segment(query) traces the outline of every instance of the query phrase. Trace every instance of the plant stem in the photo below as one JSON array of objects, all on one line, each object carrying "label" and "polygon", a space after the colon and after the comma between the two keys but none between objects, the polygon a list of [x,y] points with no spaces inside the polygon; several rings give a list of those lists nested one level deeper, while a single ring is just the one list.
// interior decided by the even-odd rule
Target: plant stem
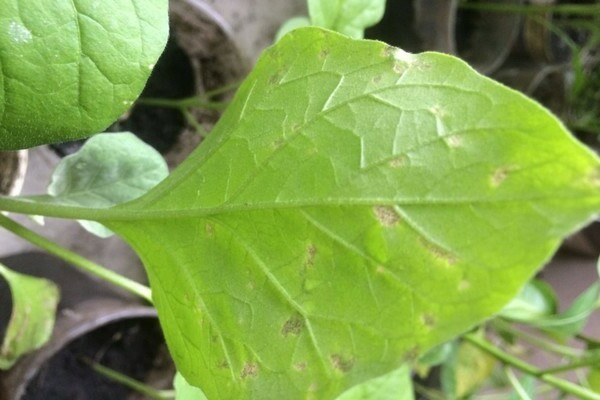
[{"label": "plant stem", "polygon": [[116,273],[49,240],[29,229],[0,213],[0,226],[33,244],[62,259],[76,267],[94,275],[101,279],[124,289],[152,303],[152,297],[150,288]]},{"label": "plant stem", "polygon": [[600,8],[596,5],[570,4],[542,5],[519,5],[499,3],[474,3],[462,1],[459,6],[464,9],[494,12],[525,14],[536,14],[546,12],[550,12],[559,14],[582,15],[600,15]]},{"label": "plant stem", "polygon": [[205,101],[197,97],[190,97],[192,98],[179,99],[175,100],[158,98],[140,98],[137,102],[137,104],[149,106],[182,109],[193,107],[208,109],[224,110],[228,106],[228,102],[219,102]]},{"label": "plant stem", "polygon": [[493,321],[492,325],[496,330],[505,332],[515,336],[522,340],[538,347],[547,352],[552,353],[571,359],[582,357],[581,352],[572,349],[572,348],[549,341],[532,334],[515,328],[501,319],[497,319]]},{"label": "plant stem", "polygon": [[511,366],[525,373],[533,376],[545,382],[566,393],[572,394],[583,400],[600,400],[600,395],[586,388],[577,385],[573,383],[546,373],[546,372],[511,355],[505,352],[485,339],[474,334],[467,334],[462,337],[467,341],[492,355],[506,365]]},{"label": "plant stem", "polygon": [[102,365],[87,358],[82,359],[82,361],[89,365],[93,370],[104,376],[129,388],[154,400],[169,400],[175,397],[173,391],[164,391],[158,390],[110,368]]},{"label": "plant stem", "polygon": [[531,399],[524,387],[521,384],[511,368],[505,366],[504,371],[506,376],[513,387],[515,391],[521,400],[531,400]]},{"label": "plant stem", "polygon": [[551,368],[545,369],[540,372],[543,374],[554,374],[569,371],[594,365],[597,365],[600,361],[600,354],[595,356],[583,358],[577,361],[567,364]]}]

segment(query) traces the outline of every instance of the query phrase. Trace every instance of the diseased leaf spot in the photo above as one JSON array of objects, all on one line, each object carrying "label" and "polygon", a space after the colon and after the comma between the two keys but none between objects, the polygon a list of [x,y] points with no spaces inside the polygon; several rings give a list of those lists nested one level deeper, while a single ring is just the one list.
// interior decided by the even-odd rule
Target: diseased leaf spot
[{"label": "diseased leaf spot", "polygon": [[205,230],[207,238],[208,237],[213,237],[214,235],[214,225],[210,223],[206,223],[205,226]]},{"label": "diseased leaf spot", "polygon": [[8,35],[11,41],[17,44],[21,44],[30,42],[33,37],[31,31],[24,26],[20,23],[16,21],[11,21],[8,26]]},{"label": "diseased leaf spot", "polygon": [[372,82],[374,85],[378,85],[382,80],[382,76],[381,75],[377,75],[372,78]]},{"label": "diseased leaf spot", "polygon": [[599,187],[600,187],[600,168],[595,168],[590,175],[589,180],[592,186]]},{"label": "diseased leaf spot", "polygon": [[304,322],[301,317],[296,315],[289,318],[284,324],[281,330],[281,335],[287,338],[290,335],[297,336],[301,333],[304,327]]},{"label": "diseased leaf spot", "polygon": [[462,138],[458,135],[447,135],[449,136],[445,136],[445,140],[448,146],[452,148],[456,148],[461,147],[463,143]]},{"label": "diseased leaf spot", "polygon": [[400,222],[400,218],[398,214],[393,207],[387,206],[377,206],[373,208],[375,216],[382,226],[394,226]]},{"label": "diseased leaf spot", "polygon": [[259,370],[257,365],[254,363],[246,363],[243,368],[240,377],[243,379],[251,378],[255,378],[258,374]]},{"label": "diseased leaf spot", "polygon": [[420,355],[420,351],[418,346],[414,346],[404,354],[402,358],[404,362],[412,362],[416,360],[419,356]]},{"label": "diseased leaf spot", "polygon": [[217,368],[221,369],[225,369],[229,368],[229,362],[228,364],[227,360],[223,360],[222,362],[217,365]]},{"label": "diseased leaf spot", "polygon": [[399,74],[402,74],[408,70],[416,61],[416,57],[412,54],[404,51],[398,48],[391,46],[385,46],[383,53],[384,58],[390,58],[394,60],[393,67],[393,71]]},{"label": "diseased leaf spot", "polygon": [[330,50],[325,48],[319,52],[319,57],[321,60],[325,60],[329,55],[330,54]]},{"label": "diseased leaf spot", "polygon": [[471,288],[471,283],[467,280],[461,280],[458,286],[458,290],[462,292],[463,291],[465,291]]},{"label": "diseased leaf spot", "polygon": [[442,261],[449,266],[455,265],[458,261],[455,255],[444,249],[430,242],[423,240],[424,245],[427,250],[437,259]]},{"label": "diseased leaf spot", "polygon": [[300,363],[295,363],[293,366],[294,370],[298,371],[299,372],[304,372],[307,368],[307,363],[303,362],[298,362]]},{"label": "diseased leaf spot", "polygon": [[341,372],[346,373],[350,371],[354,366],[355,360],[351,357],[344,357],[337,353],[333,353],[330,357],[331,362],[333,367]]},{"label": "diseased leaf spot", "polygon": [[393,168],[398,168],[402,167],[406,165],[406,159],[403,157],[398,157],[389,161],[389,166]]},{"label": "diseased leaf spot", "polygon": [[491,178],[491,184],[494,188],[498,187],[506,180],[509,175],[514,169],[513,167],[505,166],[506,167],[501,167],[495,170],[492,175]]},{"label": "diseased leaf spot", "polygon": [[423,314],[421,317],[421,321],[425,327],[430,328],[434,328],[437,322],[435,317],[430,314]]},{"label": "diseased leaf spot", "polygon": [[317,254],[318,251],[316,246],[310,243],[307,247],[306,252],[306,256],[304,264],[305,267],[309,268],[314,266],[315,258]]}]

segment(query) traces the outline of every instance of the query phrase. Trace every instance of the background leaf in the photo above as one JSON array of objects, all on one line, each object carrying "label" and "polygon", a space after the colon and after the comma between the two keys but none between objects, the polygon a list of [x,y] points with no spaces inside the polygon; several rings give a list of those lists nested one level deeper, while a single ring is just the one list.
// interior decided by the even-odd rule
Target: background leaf
[{"label": "background leaf", "polygon": [[312,24],[320,27],[327,28],[351,37],[360,39],[364,37],[364,30],[380,21],[383,16],[385,9],[385,0],[308,0],[308,5],[309,13]]},{"label": "background leaf", "polygon": [[174,380],[174,387],[176,395],[175,400],[206,400],[206,397],[202,391],[202,390],[189,384],[185,379],[180,373],[176,373]]},{"label": "background leaf", "polygon": [[561,239],[595,217],[600,209],[599,159],[568,135],[561,123],[538,104],[482,76],[456,58],[438,53],[409,54],[379,42],[359,41],[315,28],[302,28],[288,34],[264,54],[211,134],[173,174],[142,198],[107,211],[101,219],[137,249],[147,267],[158,312],[179,371],[211,399],[331,399],[355,385],[390,372],[497,313],[555,251]]},{"label": "background leaf", "polygon": [[556,296],[551,286],[545,282],[535,279],[533,279],[526,284],[517,297],[514,298],[510,303],[505,306],[499,314],[499,316],[516,321],[528,322],[540,318],[551,315],[555,312],[557,307],[556,300]]},{"label": "background leaf", "polygon": [[414,392],[412,384],[411,369],[406,365],[381,377],[363,383],[352,388],[337,398],[337,400],[414,400]]},{"label": "background leaf", "polygon": [[0,10],[0,149],[15,149],[85,137],[103,130],[131,106],[141,91],[166,42],[168,35],[168,0],[54,0],[41,7],[38,0],[3,0]]},{"label": "background leaf", "polygon": [[23,355],[44,345],[50,337],[53,329],[57,304],[59,300],[59,291],[55,284],[48,280],[29,276],[17,273],[0,264],[0,274],[7,282],[10,288],[12,297],[12,312],[0,351],[0,369],[9,369]]},{"label": "background leaf", "polygon": [[[88,140],[78,152],[62,159],[54,171],[48,191],[52,198],[42,197],[37,200],[49,200],[54,203],[95,208],[107,208],[139,197],[155,186],[168,175],[168,168],[164,159],[157,151],[130,132],[97,135]],[[113,233],[99,223],[90,221],[79,221],[85,229],[101,237],[108,237]]]}]

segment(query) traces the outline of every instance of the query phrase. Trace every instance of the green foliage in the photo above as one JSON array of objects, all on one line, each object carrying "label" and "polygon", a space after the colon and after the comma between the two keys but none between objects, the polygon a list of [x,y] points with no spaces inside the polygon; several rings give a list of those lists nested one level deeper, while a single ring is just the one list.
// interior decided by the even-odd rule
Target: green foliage
[{"label": "green foliage", "polygon": [[335,31],[356,39],[363,39],[365,29],[378,23],[384,15],[385,7],[385,0],[308,0],[308,4],[309,18],[305,17],[295,17],[290,19],[283,24],[276,35],[277,41],[287,33],[295,29],[312,25]]},{"label": "green foliage", "polygon": [[185,379],[180,373],[176,373],[173,383],[176,395],[175,400],[205,400],[206,398],[202,390],[189,384]]},{"label": "green foliage", "polygon": [[0,350],[0,369],[7,370],[23,355],[42,346],[50,338],[54,324],[56,309],[59,299],[58,288],[51,282],[45,279],[37,278],[17,273],[0,264],[0,274],[6,281],[10,288],[12,299],[12,312]]},{"label": "green foliage", "polygon": [[337,398],[337,400],[414,400],[414,394],[412,385],[411,370],[409,365],[406,365],[381,377],[373,379],[362,384],[355,386]]},{"label": "green foliage", "polygon": [[15,149],[85,137],[104,129],[130,107],[143,88],[146,80],[163,49],[168,35],[167,0],[55,0],[49,5],[41,6],[38,0],[4,0],[0,9],[0,149]]},{"label": "green foliage", "polygon": [[534,279],[527,283],[520,293],[506,306],[503,309],[499,315],[510,320],[526,322],[554,314],[556,311],[556,296],[550,285],[543,281]]},{"label": "green foliage", "polygon": [[397,369],[399,365],[452,338],[499,311],[550,256],[564,237],[595,216],[600,206],[597,157],[573,140],[556,119],[534,102],[476,73],[459,59],[436,53],[412,55],[378,42],[360,41],[310,27],[292,32],[264,54],[213,132],[192,156],[156,188],[138,200],[97,214],[97,218],[128,240],[145,262],[166,337],[179,370],[191,384],[200,386],[209,398],[333,398],[348,388]]},{"label": "green foliage", "polygon": [[333,30],[351,37],[361,39],[364,35],[364,30],[380,21],[383,16],[385,9],[385,0],[308,0],[309,15],[313,25]]},{"label": "green foliage", "polygon": [[[40,201],[50,201],[58,204],[73,205],[94,208],[106,208],[138,198],[165,178],[168,174],[168,168],[163,158],[158,152],[130,132],[98,135],[88,140],[78,152],[61,160],[54,172],[48,190],[51,197],[46,196],[31,198]],[[108,237],[113,233],[99,223],[81,220],[82,227],[101,237]]]}]

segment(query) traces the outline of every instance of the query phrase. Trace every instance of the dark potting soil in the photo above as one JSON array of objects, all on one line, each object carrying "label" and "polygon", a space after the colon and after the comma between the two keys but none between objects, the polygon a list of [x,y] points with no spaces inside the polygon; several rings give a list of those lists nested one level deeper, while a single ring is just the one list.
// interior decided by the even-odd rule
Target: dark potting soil
[{"label": "dark potting soil", "polygon": [[[171,108],[153,107],[136,104],[129,113],[109,127],[106,131],[113,132],[130,131],[162,153],[166,152],[171,148],[186,125],[185,119],[179,110]],[[195,94],[195,81],[194,72],[189,58],[176,42],[175,38],[171,36],[168,41],[165,50],[158,61],[140,97],[144,98],[178,99],[189,97]],[[53,150],[61,157],[72,154],[80,149],[86,139],[50,145]]]},{"label": "dark potting soil", "polygon": [[89,359],[122,373],[141,382],[153,367],[160,349],[165,343],[157,320],[152,318],[139,318],[119,321],[95,330],[72,342],[48,361],[41,369],[29,385],[22,400],[116,400],[126,399],[134,392],[122,385],[100,375],[82,360]]}]

